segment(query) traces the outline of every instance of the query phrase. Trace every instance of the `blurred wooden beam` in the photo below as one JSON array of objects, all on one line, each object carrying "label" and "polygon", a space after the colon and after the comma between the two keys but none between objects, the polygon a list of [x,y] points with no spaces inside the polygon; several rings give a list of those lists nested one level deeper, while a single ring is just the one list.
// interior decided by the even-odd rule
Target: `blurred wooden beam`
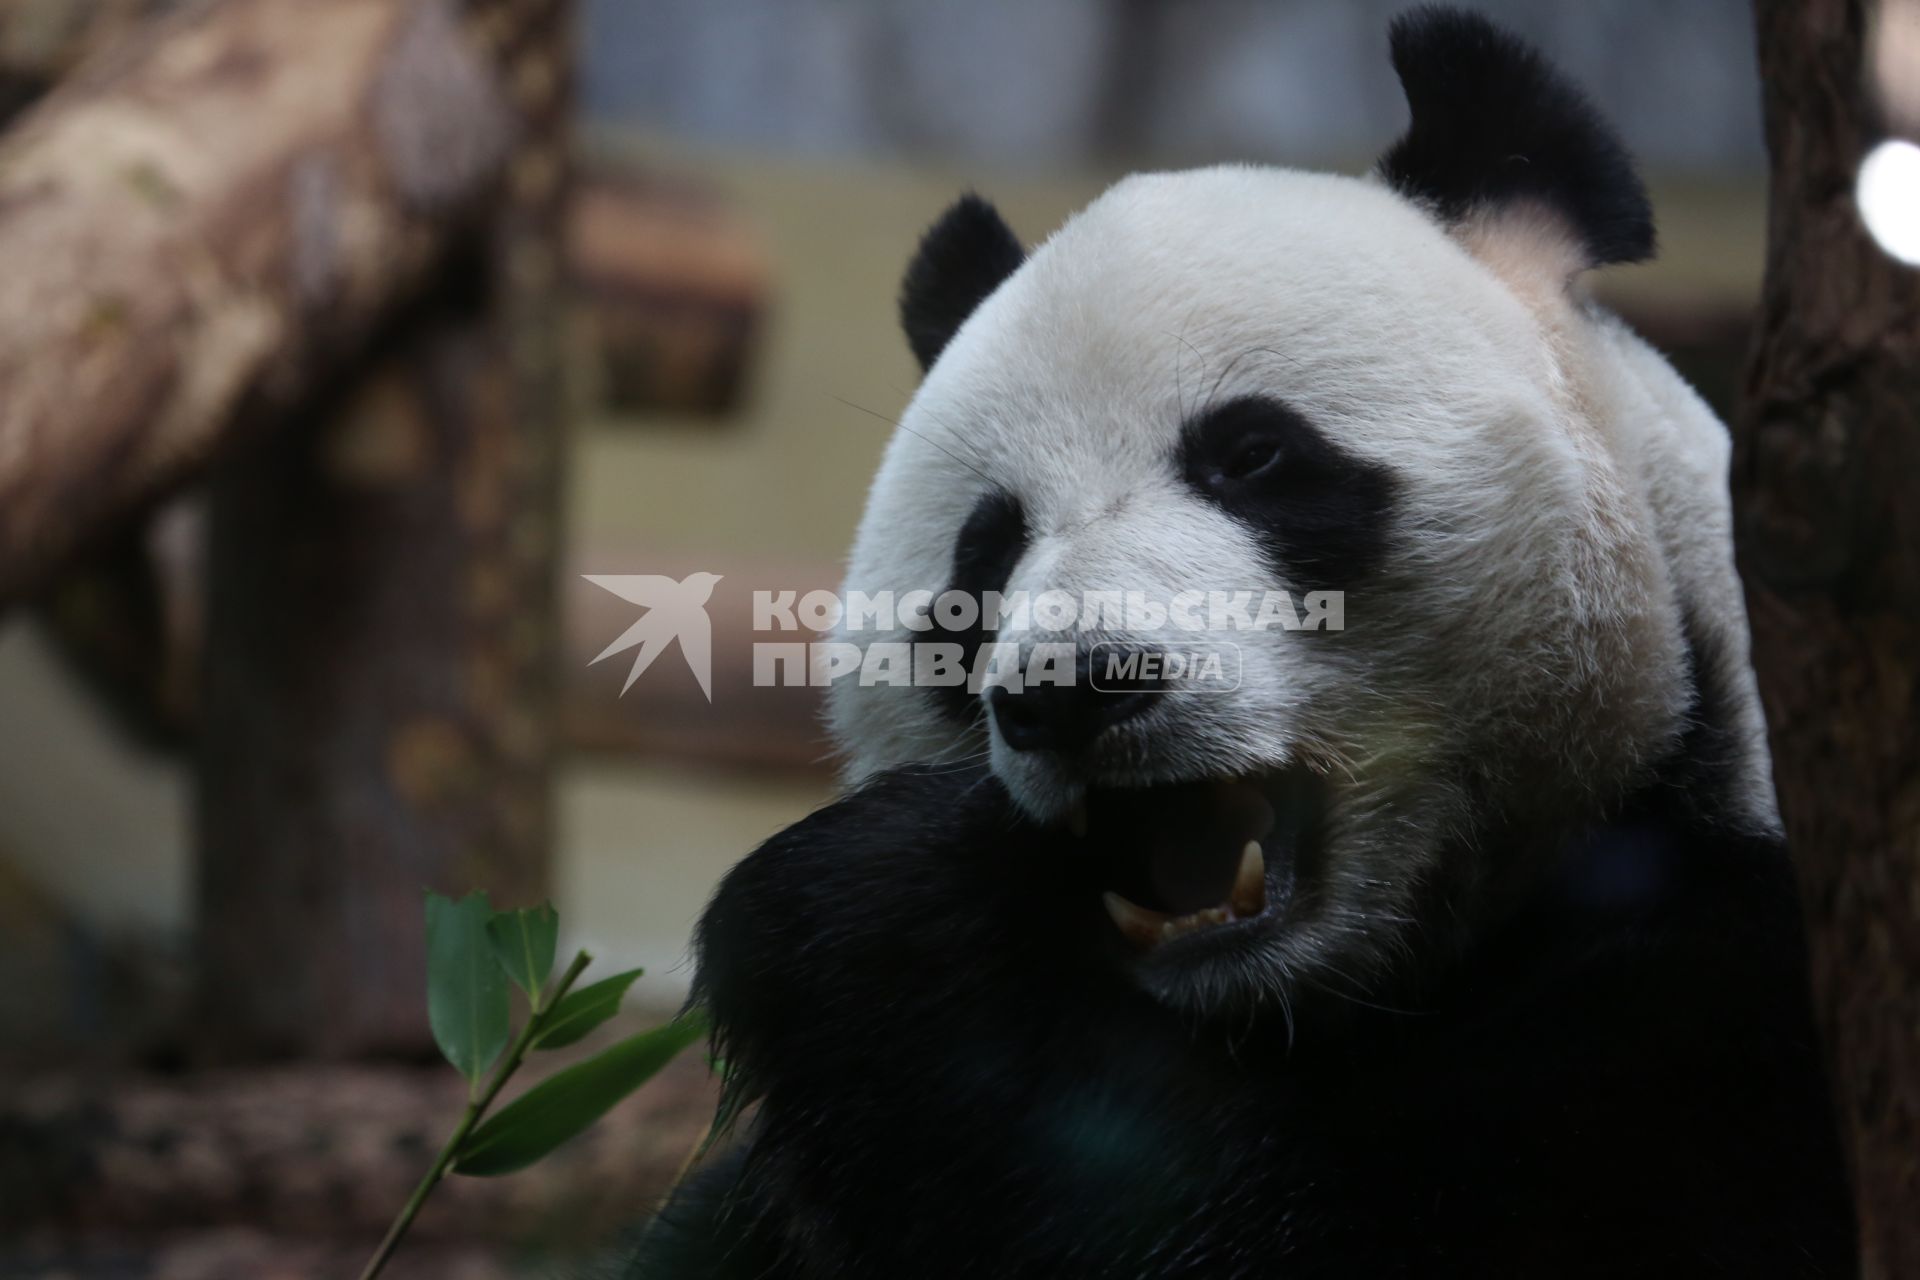
[{"label": "blurred wooden beam", "polygon": [[490,57],[513,117],[505,187],[482,232],[463,242],[379,339],[376,358],[336,395],[311,400],[299,415],[223,454],[213,477],[199,780],[198,973],[206,1041],[228,1058],[409,1056],[432,1052],[420,982],[426,966],[420,890],[487,891],[502,905],[532,904],[547,896],[558,639],[555,601],[564,425],[561,242],[570,123],[571,5],[550,0],[484,0],[469,11],[490,23]]},{"label": "blurred wooden beam", "polygon": [[[1772,182],[1765,286],[1732,467],[1737,549],[1753,625],[1755,663],[1769,724],[1778,798],[1807,908],[1815,990],[1849,1144],[1862,1246],[1862,1274],[1871,1279],[1920,1276],[1920,835],[1920,511],[1911,494],[1920,466],[1920,273],[1892,259],[1871,241],[1852,195],[1857,169],[1883,128],[1864,41],[1891,6],[1847,0],[1758,0],[1758,50]],[[1910,79],[1920,68],[1897,64],[1896,74]]]},{"label": "blurred wooden beam", "polygon": [[498,38],[488,7],[466,15],[443,0],[228,0],[144,24],[134,38],[26,113],[0,145],[0,403],[0,604],[46,579],[65,559],[179,481],[231,434],[302,401],[422,282],[455,231],[486,203],[508,150],[511,115],[488,41]]},{"label": "blurred wooden beam", "polygon": [[715,192],[703,187],[655,175],[601,172],[579,185],[568,219],[569,267],[577,300],[578,350],[587,362],[588,395],[596,408],[618,415],[642,412],[718,415],[731,411],[739,402],[756,348],[766,304],[768,265],[757,237]]}]

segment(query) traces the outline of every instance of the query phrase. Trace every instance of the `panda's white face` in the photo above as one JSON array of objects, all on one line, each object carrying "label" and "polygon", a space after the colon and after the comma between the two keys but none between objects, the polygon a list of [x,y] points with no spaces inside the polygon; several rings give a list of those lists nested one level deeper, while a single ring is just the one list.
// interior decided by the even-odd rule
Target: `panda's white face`
[{"label": "panda's white face", "polygon": [[[1691,698],[1680,591],[1725,607],[1724,443],[1699,402],[1648,380],[1645,349],[1566,289],[1584,251],[1577,230],[1547,205],[1523,200],[1446,225],[1384,182],[1266,168],[1228,167],[1127,178],[1070,221],[920,352],[932,365],[887,452],[851,557],[848,592],[1064,592],[1072,600],[1130,595],[1167,608],[1181,592],[1342,592],[1343,630],[1138,631],[1124,616],[998,637],[1032,646],[1237,647],[1238,682],[1174,681],[1147,691],[974,693],[836,682],[829,709],[853,779],[899,763],[987,758],[1019,806],[1089,853],[1089,895],[1104,895],[1142,984],[1185,1007],[1229,1008],[1314,985],[1357,996],[1398,956],[1477,903],[1489,881],[1518,874],[1477,851],[1550,846],[1569,826],[1594,819],[1676,738]],[[904,630],[843,632],[857,645],[950,639]],[[952,258],[935,229],[921,260]],[[1674,469],[1704,485],[1674,498]]]},{"label": "panda's white face", "polygon": [[[848,591],[941,591],[955,584],[960,532],[984,508],[1000,570],[978,587],[1014,594],[1132,592],[1165,608],[1179,592],[1343,592],[1344,630],[1135,631],[1124,627],[1026,632],[1025,643],[1238,646],[1238,685],[1179,681],[1086,740],[1021,749],[1019,714],[962,714],[928,689],[837,683],[832,714],[855,776],[911,760],[956,760],[981,751],[1023,809],[1117,850],[1111,891],[1170,917],[1224,902],[1240,917],[1230,900],[1247,840],[1262,842],[1264,911],[1206,928],[1119,911],[1127,923],[1179,935],[1142,951],[1142,970],[1157,987],[1205,1000],[1294,980],[1356,980],[1399,945],[1452,842],[1474,838],[1492,786],[1511,821],[1535,826],[1574,798],[1546,792],[1577,750],[1580,785],[1606,794],[1671,733],[1683,700],[1677,612],[1642,520],[1606,523],[1605,507],[1626,502],[1602,440],[1581,419],[1544,325],[1508,288],[1406,200],[1375,182],[1273,169],[1220,168],[1126,179],[1060,230],[975,311],[936,361],[888,451],[852,559]],[[845,633],[854,642],[925,640],[905,632]]]}]

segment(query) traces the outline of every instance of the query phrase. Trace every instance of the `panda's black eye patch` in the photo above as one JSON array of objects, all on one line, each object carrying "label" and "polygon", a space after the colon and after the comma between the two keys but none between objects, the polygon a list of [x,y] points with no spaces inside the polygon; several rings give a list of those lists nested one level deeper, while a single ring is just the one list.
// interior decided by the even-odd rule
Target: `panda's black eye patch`
[{"label": "panda's black eye patch", "polygon": [[[955,539],[952,570],[946,590],[966,593],[982,604],[987,593],[1003,591],[1027,545],[1028,537],[1023,506],[1018,498],[1005,490],[993,489],[979,498]],[[937,628],[928,634],[928,643],[960,644],[967,669],[972,670],[979,647],[991,638],[988,629],[978,620],[970,627],[952,632]],[[970,721],[981,713],[979,700],[963,685],[932,685],[947,712],[962,721]]]},{"label": "panda's black eye patch", "polygon": [[1384,554],[1396,487],[1391,471],[1342,448],[1288,405],[1269,397],[1245,395],[1210,407],[1184,424],[1179,449],[1179,466],[1188,485],[1249,527],[1283,578],[1303,589],[1345,589],[1374,570]]}]

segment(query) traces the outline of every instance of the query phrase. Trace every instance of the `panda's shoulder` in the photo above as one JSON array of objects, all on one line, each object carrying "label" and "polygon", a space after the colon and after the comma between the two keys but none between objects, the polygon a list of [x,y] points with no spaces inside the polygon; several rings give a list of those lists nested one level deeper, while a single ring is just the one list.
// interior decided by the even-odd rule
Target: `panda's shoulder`
[{"label": "panda's shoulder", "polygon": [[1589,1043],[1595,1028],[1605,1028],[1603,1056],[1680,1078],[1690,1056],[1737,1057],[1751,1047],[1802,1037],[1807,1003],[1806,953],[1797,883],[1787,848],[1777,833],[1749,830],[1670,798],[1632,807],[1618,819],[1581,835],[1540,881],[1522,909],[1483,938],[1470,963],[1477,972],[1461,989],[1503,991],[1501,1011],[1519,1044]]}]

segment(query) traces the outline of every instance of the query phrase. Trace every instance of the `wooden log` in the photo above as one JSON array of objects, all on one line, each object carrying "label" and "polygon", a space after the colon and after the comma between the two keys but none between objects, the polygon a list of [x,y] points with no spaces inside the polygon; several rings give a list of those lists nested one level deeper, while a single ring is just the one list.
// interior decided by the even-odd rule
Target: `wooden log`
[{"label": "wooden log", "polygon": [[[361,1264],[458,1117],[466,1092],[463,1080],[443,1065],[290,1064],[166,1074],[129,1071],[0,1075],[0,1274],[9,1275],[4,1242],[21,1239],[148,1241],[179,1231],[241,1226],[288,1237],[348,1243]],[[555,1243],[573,1250],[642,1219],[697,1145],[712,1117],[718,1089],[701,1054],[689,1051],[591,1128],[530,1170],[501,1179],[451,1178],[436,1191],[408,1241],[406,1257],[437,1242],[525,1242],[543,1232],[559,1233]],[[626,1014],[590,1048],[665,1018]],[[551,1071],[553,1064],[537,1061],[529,1071]]]},{"label": "wooden log", "polygon": [[[583,363],[592,412],[721,413],[736,404],[745,384],[765,303],[765,261],[758,240],[708,189],[682,181],[605,171],[583,173],[572,186],[565,246],[572,361]],[[48,584],[36,612],[61,654],[116,721],[144,746],[170,750],[183,745],[194,721],[205,583],[197,532],[204,505],[192,493],[106,536]],[[698,758],[757,763],[789,762],[819,754],[809,708],[796,717],[777,715],[772,738],[758,731],[698,735],[714,750],[693,752]],[[650,722],[644,694],[606,713],[595,684],[590,705],[566,717],[593,749],[629,750],[679,739],[673,722]],[[570,667],[563,683],[569,703],[580,694],[578,674]],[[667,253],[646,248],[657,233]]]},{"label": "wooden log", "polygon": [[147,18],[179,6],[185,0],[11,0],[0,7],[0,121],[44,94],[83,61],[100,55],[131,35]]},{"label": "wooden log", "polygon": [[228,1058],[407,1056],[432,1051],[420,986],[425,964],[420,889],[489,891],[500,905],[526,905],[546,897],[557,636],[555,588],[562,426],[560,219],[566,170],[569,6],[544,0],[492,0],[493,51],[516,118],[508,184],[490,224],[457,254],[378,344],[382,353],[344,397],[322,403],[223,457],[214,476],[200,780],[199,970],[206,1039]]},{"label": "wooden log", "polygon": [[485,888],[502,904],[522,905],[545,896],[548,734],[543,677],[551,659],[537,581],[513,568],[515,537],[550,540],[540,511],[507,461],[520,445],[505,358],[484,314],[451,299],[423,312],[391,340],[392,353],[342,401],[328,402],[227,454],[214,469],[198,791],[198,948],[204,1036],[227,1058],[404,1054],[426,1050],[421,888],[457,894]]},{"label": "wooden log", "polygon": [[352,354],[431,270],[453,231],[485,205],[508,149],[512,111],[476,23],[444,0],[230,0],[187,9],[143,27],[131,43],[82,68],[0,141],[0,391],[0,603],[16,598],[83,545],[167,490],[238,430],[297,404]]},{"label": "wooden log", "polygon": [[1863,40],[1881,6],[1849,0],[1757,0],[1758,44],[1772,178],[1765,286],[1732,469],[1738,555],[1753,623],[1755,663],[1767,712],[1781,812],[1798,866],[1810,929],[1815,989],[1850,1145],[1865,1277],[1920,1276],[1920,836],[1920,508],[1910,493],[1920,469],[1920,274],[1890,259],[1869,238],[1852,197],[1855,172],[1880,130]]}]

